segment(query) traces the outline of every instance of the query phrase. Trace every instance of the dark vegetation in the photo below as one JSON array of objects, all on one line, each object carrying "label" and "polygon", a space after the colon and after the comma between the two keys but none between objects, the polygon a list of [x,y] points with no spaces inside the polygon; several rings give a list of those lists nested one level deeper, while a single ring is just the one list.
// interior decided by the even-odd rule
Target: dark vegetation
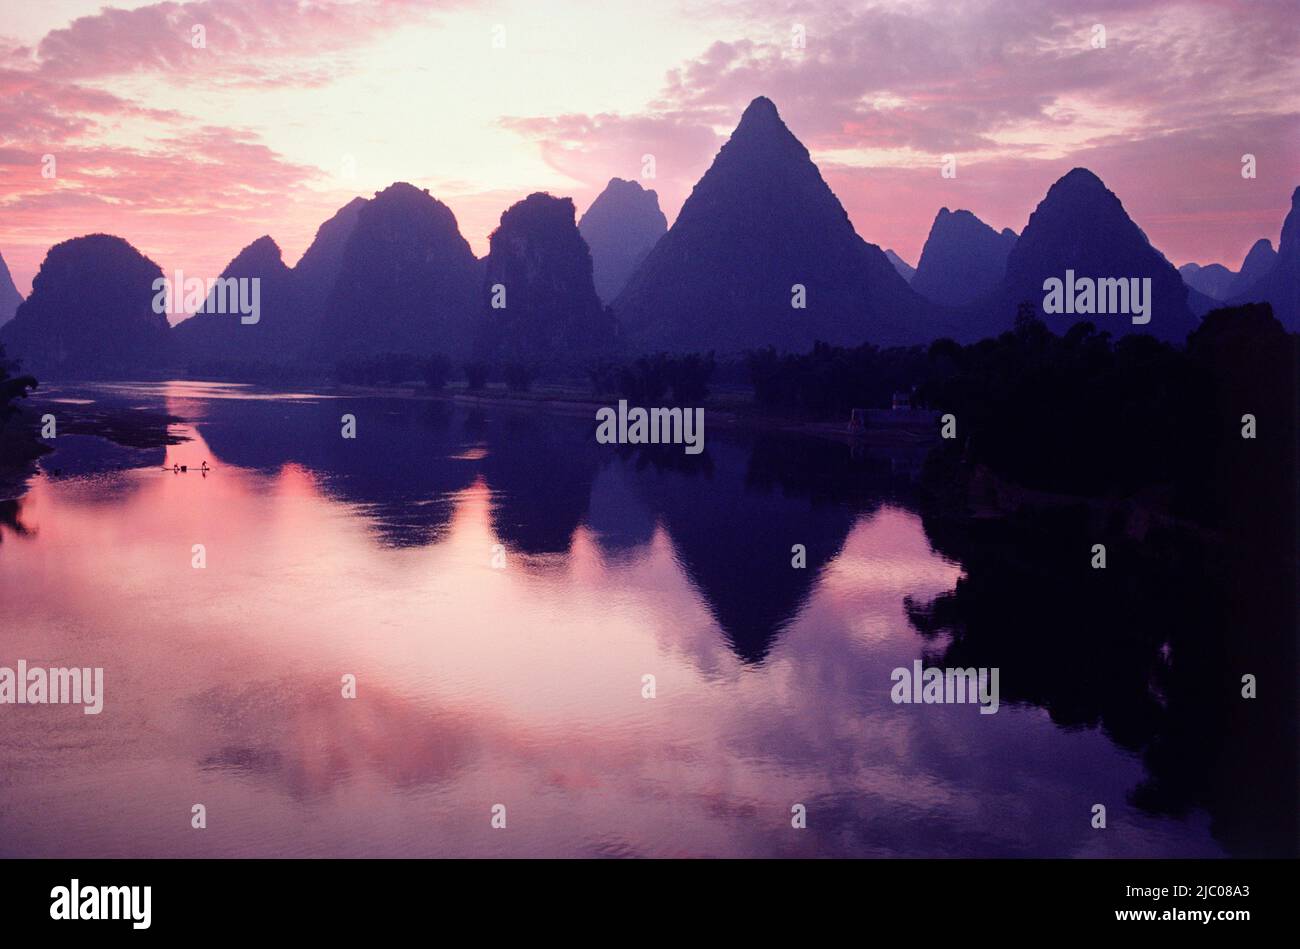
[{"label": "dark vegetation", "polygon": [[615,395],[635,405],[701,405],[708,396],[710,382],[716,367],[714,353],[673,355],[665,353],[643,356],[626,363],[604,362],[588,371],[593,393],[597,396]]},{"label": "dark vegetation", "polygon": [[[934,549],[964,566],[956,588],[929,603],[907,602],[910,620],[930,642],[928,661],[939,665],[1000,667],[1004,702],[1039,705],[1064,727],[1102,727],[1116,743],[1141,755],[1147,775],[1129,796],[1144,811],[1185,817],[1199,807],[1211,815],[1211,831],[1231,855],[1294,856],[1297,818],[1297,712],[1294,701],[1300,512],[1297,427],[1300,338],[1283,330],[1266,304],[1211,311],[1181,349],[1138,336],[1113,341],[1083,325],[1058,338],[1027,317],[1012,332],[965,347],[935,343],[930,376],[920,390],[934,407],[956,414],[959,437],[933,450],[922,478],[924,525]],[[998,517],[967,517],[989,478],[1063,493],[1055,497],[1012,490]],[[1249,700],[1241,695],[1246,674],[1272,685]],[[1106,548],[1106,569],[1092,567],[1095,543]],[[1243,438],[1243,414],[1256,418],[1255,438]],[[1263,761],[1278,780],[1250,780]]]},{"label": "dark vegetation", "polygon": [[37,387],[37,381],[33,376],[21,373],[19,361],[8,359],[4,346],[0,344],[0,491],[7,491],[6,485],[27,470],[32,461],[48,450],[38,438],[30,420],[26,418],[15,403]]},{"label": "dark vegetation", "polygon": [[[1263,490],[1264,473],[1294,468],[1297,432],[1297,336],[1285,332],[1266,303],[1210,312],[1182,349],[1139,334],[1114,340],[1084,322],[1062,336],[1052,335],[1039,320],[1022,314],[1013,331],[963,347],[943,340],[930,346],[925,373],[916,386],[918,401],[956,417],[957,439],[945,442],[935,463],[982,465],[1013,482],[1030,488],[1086,496],[1155,495],[1172,514],[1207,523],[1222,523],[1236,501],[1222,494],[1227,481],[1246,494]],[[1257,438],[1242,437],[1244,415],[1255,416]]]},{"label": "dark vegetation", "polygon": [[806,354],[781,354],[771,347],[748,353],[747,364],[757,404],[767,411],[825,420],[848,419],[852,408],[888,408],[895,392],[908,389],[931,374],[931,354],[921,346],[882,349],[870,343],[848,349],[819,342]]}]

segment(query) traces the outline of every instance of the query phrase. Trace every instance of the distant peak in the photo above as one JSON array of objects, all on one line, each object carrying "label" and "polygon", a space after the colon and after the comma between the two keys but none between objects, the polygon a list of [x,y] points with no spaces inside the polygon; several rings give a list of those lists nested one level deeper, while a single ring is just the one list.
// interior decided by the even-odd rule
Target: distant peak
[{"label": "distant peak", "polygon": [[431,197],[428,189],[419,188],[407,182],[398,181],[392,184],[386,188],[375,193],[374,200],[378,201],[399,199],[407,199],[423,197]]},{"label": "distant peak", "polygon": [[263,235],[246,247],[241,253],[245,253],[254,252],[260,254],[272,254],[276,257],[281,257],[281,251],[274,239],[267,235]]},{"label": "distant peak", "polygon": [[767,97],[759,96],[752,101],[744,111],[737,127],[737,132],[748,129],[777,128],[784,128],[784,124],[781,119],[775,104]]},{"label": "distant peak", "polygon": [[609,181],[605,189],[609,191],[634,191],[639,192],[644,190],[637,181],[613,177]]},{"label": "distant peak", "polygon": [[1088,169],[1081,167],[1076,167],[1060,178],[1053,187],[1062,186],[1073,188],[1088,188],[1106,190],[1104,183],[1097,175]]}]

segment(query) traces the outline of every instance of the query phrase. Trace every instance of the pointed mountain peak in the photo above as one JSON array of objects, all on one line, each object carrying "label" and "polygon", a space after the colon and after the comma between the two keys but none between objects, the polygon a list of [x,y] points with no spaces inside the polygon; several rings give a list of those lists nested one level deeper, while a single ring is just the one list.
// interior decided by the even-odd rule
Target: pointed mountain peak
[{"label": "pointed mountain peak", "polygon": [[656,192],[652,189],[643,188],[641,184],[634,180],[628,180],[615,177],[610,179],[601,195],[608,195],[634,198],[640,195],[646,194],[657,197]]},{"label": "pointed mountain peak", "polygon": [[1100,190],[1109,192],[1102,180],[1094,173],[1088,169],[1081,167],[1076,167],[1058,180],[1049,191],[1054,190],[1059,187],[1074,190]]},{"label": "pointed mountain peak", "polygon": [[765,97],[759,97],[750,103],[723,149],[724,153],[737,150],[737,145],[749,155],[779,149],[803,156],[808,156],[808,151],[782,120],[774,104]]},{"label": "pointed mountain peak", "polygon": [[282,259],[282,252],[274,240],[268,236],[262,236],[241,250],[223,271],[223,276],[267,276],[288,270]]},{"label": "pointed mountain peak", "polygon": [[263,235],[241,250],[236,259],[248,256],[260,259],[282,261],[282,253],[277,243],[268,235]]},{"label": "pointed mountain peak", "polygon": [[1095,325],[1113,333],[1148,333],[1172,342],[1182,342],[1197,323],[1187,303],[1188,289],[1179,273],[1128,214],[1119,197],[1109,190],[1093,172],[1077,167],[1055,183],[1035,209],[1007,258],[1003,306],[1014,308],[1021,301],[1044,301],[1045,280],[1090,279],[1150,279],[1148,323],[1136,323],[1125,313],[1093,311],[1044,313],[1048,327],[1061,333],[1071,324],[1091,317]]},{"label": "pointed mountain peak", "polygon": [[624,287],[632,273],[667,229],[667,223],[654,190],[642,188],[638,182],[614,178],[594,201],[578,223],[578,227],[590,250],[593,262],[595,287],[602,301],[610,303]]},{"label": "pointed mountain peak", "polygon": [[758,96],[745,108],[738,125],[738,130],[747,126],[776,125],[784,128],[784,124],[774,103],[768,98],[764,96]]},{"label": "pointed mountain peak", "polygon": [[[917,334],[918,315],[929,311],[877,246],[863,242],[806,149],[781,120],[769,99],[761,98],[751,104],[705,174],[698,180],[670,229],[655,246],[615,301],[615,308],[635,345],[685,351],[733,352],[768,345],[785,350],[807,350],[815,340],[856,346],[866,339],[885,344]],[[806,318],[788,320],[793,286],[799,285],[811,301]]]},{"label": "pointed mountain peak", "polygon": [[944,206],[936,215],[911,282],[912,288],[934,302],[954,306],[963,305],[992,290],[1004,276],[1007,256],[1013,243],[966,209],[951,210]]},{"label": "pointed mountain peak", "polygon": [[1243,289],[1269,269],[1278,255],[1270,239],[1262,238],[1254,243],[1245,257],[1239,272],[1241,276],[1241,280],[1237,289]]}]

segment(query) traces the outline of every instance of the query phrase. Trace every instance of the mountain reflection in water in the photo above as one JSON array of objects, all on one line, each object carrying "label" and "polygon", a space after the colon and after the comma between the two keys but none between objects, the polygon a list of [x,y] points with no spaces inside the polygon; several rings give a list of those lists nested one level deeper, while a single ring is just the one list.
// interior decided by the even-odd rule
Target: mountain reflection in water
[{"label": "mountain reflection in water", "polygon": [[[105,712],[92,718],[70,707],[0,707],[1,855],[48,856],[548,855],[1157,856],[1262,852],[1241,797],[1206,783],[1216,750],[1198,765],[1171,755],[1201,723],[1185,691],[1199,684],[1200,660],[1160,667],[1170,622],[1185,645],[1218,620],[1173,609],[1174,590],[1157,591],[1145,612],[1107,626],[1096,605],[1128,602],[1118,590],[1090,600],[1078,582],[1025,586],[1071,537],[1072,524],[1016,554],[1015,540],[930,523],[916,495],[919,455],[874,456],[817,438],[710,429],[698,458],[666,445],[640,451],[596,444],[593,418],[446,401],[286,394],[197,383],[59,388],[58,395],[158,408],[187,419],[188,443],[137,452],[123,471],[121,449],[84,436],[64,442],[22,500],[0,515],[0,661],[105,667]],[[921,657],[944,664],[1000,666],[1003,697],[996,716],[965,706],[893,705],[890,672]],[[1106,831],[1089,826],[1094,802],[1108,806]],[[190,829],[192,804],[206,805],[208,829]],[[357,439],[340,438],[342,414],[357,416]],[[807,806],[808,829],[791,828],[792,804]],[[488,823],[494,803],[509,809],[504,832]],[[357,676],[357,699],[341,698],[341,677]],[[206,461],[210,475],[162,470]],[[792,568],[793,545],[807,549],[806,569]],[[205,545],[206,568],[191,566],[193,545]],[[655,698],[642,698],[644,675],[655,676]]]}]

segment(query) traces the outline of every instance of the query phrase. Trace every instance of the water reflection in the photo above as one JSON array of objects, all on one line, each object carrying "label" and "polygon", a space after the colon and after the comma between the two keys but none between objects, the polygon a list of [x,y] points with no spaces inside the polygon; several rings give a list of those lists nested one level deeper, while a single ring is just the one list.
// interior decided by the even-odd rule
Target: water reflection
[{"label": "water reflection", "polygon": [[[1102,647],[1114,675],[1048,647],[1005,618],[1017,607],[1073,637],[1088,618],[1027,597],[992,543],[954,540],[918,516],[909,479],[915,459],[870,457],[818,439],[710,430],[704,456],[598,447],[589,418],[424,400],[319,397],[178,384],[59,394],[147,403],[188,419],[190,440],[123,472],[42,477],[0,524],[0,625],[6,632],[0,665],[23,658],[106,667],[106,712],[92,719],[64,708],[2,708],[0,853],[38,855],[1217,855],[1202,797],[1176,812],[1141,799],[1155,739],[1171,732],[1134,693],[1162,633],[1146,626],[1135,640],[1109,631]],[[1002,712],[982,717],[968,707],[896,706],[889,700],[890,670],[925,653],[1004,665]],[[1088,827],[1090,805],[1107,802],[1111,829],[1102,835]],[[189,829],[191,803],[207,805],[209,831]],[[508,804],[508,831],[489,828],[491,804]],[[208,477],[162,469],[207,460],[216,470]],[[790,806],[808,806],[808,830],[790,828]],[[357,676],[358,699],[340,698],[342,675]],[[340,437],[342,414],[356,415],[357,439]],[[205,545],[207,568],[192,567],[193,544]],[[791,568],[794,544],[806,548],[807,568]],[[657,697],[642,698],[643,675],[655,675]],[[505,547],[505,569],[493,569],[495,545]]]}]

